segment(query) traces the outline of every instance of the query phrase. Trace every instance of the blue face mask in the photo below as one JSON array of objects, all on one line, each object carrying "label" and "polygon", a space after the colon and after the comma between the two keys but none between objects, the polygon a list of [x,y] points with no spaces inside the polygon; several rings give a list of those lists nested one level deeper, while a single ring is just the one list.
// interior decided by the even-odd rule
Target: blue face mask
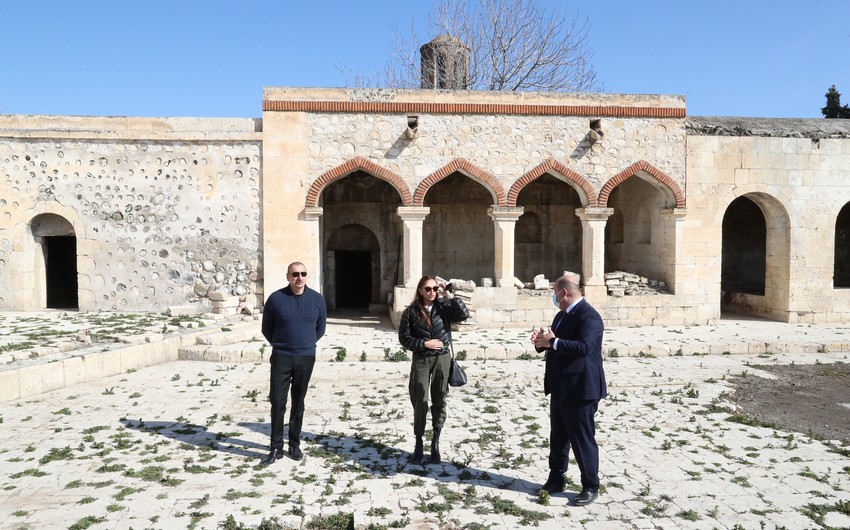
[{"label": "blue face mask", "polygon": [[560,304],[557,298],[557,292],[553,292],[552,297],[552,301],[556,308],[560,309]]}]

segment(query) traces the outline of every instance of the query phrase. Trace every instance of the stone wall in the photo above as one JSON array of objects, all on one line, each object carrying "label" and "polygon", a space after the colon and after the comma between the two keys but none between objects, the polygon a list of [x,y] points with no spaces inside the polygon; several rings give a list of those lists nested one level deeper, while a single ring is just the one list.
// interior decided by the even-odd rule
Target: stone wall
[{"label": "stone wall", "polygon": [[171,306],[193,306],[198,310],[210,310],[210,298],[241,297],[249,309],[257,307],[257,295],[262,296],[260,230],[260,180],[262,148],[257,121],[248,119],[94,118],[39,116],[0,116],[0,309],[38,309],[43,307],[43,250],[34,238],[32,219],[41,214],[60,216],[72,224],[77,241],[80,309],[162,311]]}]

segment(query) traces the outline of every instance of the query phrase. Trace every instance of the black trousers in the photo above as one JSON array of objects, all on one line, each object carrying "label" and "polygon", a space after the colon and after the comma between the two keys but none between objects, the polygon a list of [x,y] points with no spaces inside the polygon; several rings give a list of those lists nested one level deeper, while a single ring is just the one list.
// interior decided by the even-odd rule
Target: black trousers
[{"label": "black trousers", "polygon": [[581,482],[582,488],[592,491],[599,491],[599,452],[595,437],[594,416],[598,407],[598,400],[576,401],[560,401],[552,399],[550,403],[550,420],[551,426],[549,464],[550,472],[554,474],[562,474],[566,472],[569,460],[569,451],[571,447],[581,473]]},{"label": "black trousers", "polygon": [[305,407],[305,399],[315,362],[315,356],[300,356],[273,354],[271,358],[270,381],[271,423],[271,448],[283,449],[283,426],[287,405],[287,399],[291,388],[292,398],[288,437],[290,447],[299,447]]}]

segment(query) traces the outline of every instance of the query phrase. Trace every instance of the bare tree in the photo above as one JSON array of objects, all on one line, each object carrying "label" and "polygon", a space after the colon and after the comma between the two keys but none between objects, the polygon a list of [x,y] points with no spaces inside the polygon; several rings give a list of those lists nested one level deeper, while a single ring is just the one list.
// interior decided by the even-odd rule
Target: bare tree
[{"label": "bare tree", "polygon": [[[580,23],[577,16],[570,20],[562,13],[540,7],[536,0],[435,0],[435,13],[429,21],[431,38],[439,36],[450,44],[442,49],[453,56],[440,59],[452,65],[464,64],[468,53],[468,70],[464,86],[459,86],[450,79],[440,79],[429,86],[506,91],[596,91],[601,89],[591,62],[592,52],[588,44],[588,20]],[[410,38],[394,33],[393,54],[386,69],[386,85],[395,88],[416,88],[429,85],[424,83],[420,50],[423,44],[411,27]],[[459,72],[449,69],[439,71],[457,81]]]}]

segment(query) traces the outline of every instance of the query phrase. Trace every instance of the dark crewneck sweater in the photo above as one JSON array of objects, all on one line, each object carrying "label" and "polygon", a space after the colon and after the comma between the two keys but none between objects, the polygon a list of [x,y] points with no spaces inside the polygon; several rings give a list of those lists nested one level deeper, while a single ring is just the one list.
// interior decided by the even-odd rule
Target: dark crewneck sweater
[{"label": "dark crewneck sweater", "polygon": [[300,356],[316,356],[316,343],[325,333],[327,312],[323,298],[318,292],[306,287],[301,295],[295,295],[289,285],[271,294],[265,304],[262,321],[262,332],[272,347],[272,354]]}]

